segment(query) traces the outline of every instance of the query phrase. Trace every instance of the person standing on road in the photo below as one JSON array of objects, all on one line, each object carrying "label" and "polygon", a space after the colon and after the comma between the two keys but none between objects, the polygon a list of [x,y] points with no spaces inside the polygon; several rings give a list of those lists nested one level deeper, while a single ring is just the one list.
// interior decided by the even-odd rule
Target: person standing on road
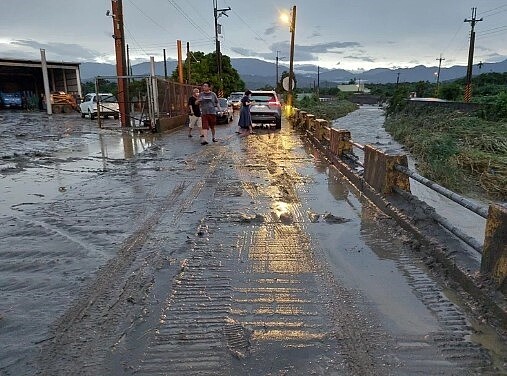
[{"label": "person standing on road", "polygon": [[200,107],[197,102],[199,95],[199,88],[194,88],[191,96],[188,101],[189,115],[189,126],[188,137],[192,137],[192,129],[197,126],[200,129],[201,137],[203,137],[202,124],[201,114]]},{"label": "person standing on road", "polygon": [[253,102],[251,100],[251,90],[246,90],[242,99],[241,100],[241,107],[240,114],[238,122],[238,126],[240,127],[241,131],[241,136],[245,136],[249,134],[253,134],[252,122],[250,110],[250,107]]},{"label": "person standing on road", "polygon": [[211,91],[211,86],[209,82],[204,82],[202,86],[202,90],[198,98],[198,103],[200,107],[202,120],[202,133],[204,137],[201,143],[203,145],[208,144],[207,137],[208,129],[211,129],[212,137],[212,142],[217,142],[215,135],[216,117],[217,111],[221,111],[221,110],[217,95]]}]

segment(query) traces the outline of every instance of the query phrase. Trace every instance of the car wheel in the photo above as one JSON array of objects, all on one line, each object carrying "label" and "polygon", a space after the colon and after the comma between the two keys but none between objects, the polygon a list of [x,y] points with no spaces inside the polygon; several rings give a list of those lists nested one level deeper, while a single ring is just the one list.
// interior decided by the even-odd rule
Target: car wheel
[{"label": "car wheel", "polygon": [[94,120],[95,119],[95,115],[89,110],[88,109],[88,113],[90,120]]},{"label": "car wheel", "polygon": [[85,115],[82,111],[81,114],[81,118],[85,118]]},{"label": "car wheel", "polygon": [[276,118],[275,129],[281,129],[281,118],[278,118],[277,120]]},{"label": "car wheel", "polygon": [[117,120],[119,119],[119,115],[114,115],[114,119]]}]

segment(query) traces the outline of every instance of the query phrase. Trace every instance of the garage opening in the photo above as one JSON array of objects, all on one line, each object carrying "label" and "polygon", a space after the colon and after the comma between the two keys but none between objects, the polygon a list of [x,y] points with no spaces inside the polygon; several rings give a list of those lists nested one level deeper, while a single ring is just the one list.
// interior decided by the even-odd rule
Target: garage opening
[{"label": "garage opening", "polygon": [[[0,59],[0,108],[18,108],[32,110],[42,110],[44,105],[43,97],[44,93],[43,74],[41,61],[33,60],[9,59]],[[63,62],[51,62],[47,62],[49,85],[50,92],[55,93],[61,92],[72,95],[77,101],[82,97],[79,67],[79,63]]]}]

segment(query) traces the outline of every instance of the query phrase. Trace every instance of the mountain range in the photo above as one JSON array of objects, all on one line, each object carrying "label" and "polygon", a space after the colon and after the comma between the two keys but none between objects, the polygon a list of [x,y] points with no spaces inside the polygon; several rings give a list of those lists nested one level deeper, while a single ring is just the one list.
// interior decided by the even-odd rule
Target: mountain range
[{"label": "mountain range", "polygon": [[[438,67],[428,67],[421,65],[408,68],[377,68],[370,70],[358,72],[352,72],[341,69],[333,69],[319,68],[315,65],[294,65],[294,72],[298,87],[313,87],[319,79],[320,87],[331,87],[341,83],[347,83],[352,79],[366,83],[381,83],[381,84],[398,82],[415,82],[424,81],[435,82]],[[275,86],[276,64],[253,58],[231,58],[231,64],[238,72],[241,78],[245,83],[247,88],[256,89],[269,85]],[[80,69],[82,82],[93,80],[97,76],[114,76],[116,71],[115,65],[86,62],[81,64]],[[452,80],[466,76],[467,66],[441,67],[440,76],[440,82]],[[473,68],[473,74],[494,72],[498,73],[507,72],[507,60],[495,63],[483,63],[480,67],[476,64]],[[150,63],[146,62],[132,66],[132,74],[137,75],[148,75],[150,71]],[[166,63],[166,68],[169,76],[177,68],[177,61],[169,59]],[[164,76],[164,62],[155,62],[155,75]],[[278,65],[279,76],[285,71],[289,72],[289,67],[283,63]]]}]

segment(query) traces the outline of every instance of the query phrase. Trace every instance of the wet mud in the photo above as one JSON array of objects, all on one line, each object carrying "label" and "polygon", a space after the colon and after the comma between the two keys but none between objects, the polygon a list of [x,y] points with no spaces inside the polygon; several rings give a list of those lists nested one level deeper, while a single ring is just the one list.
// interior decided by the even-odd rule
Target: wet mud
[{"label": "wet mud", "polygon": [[[86,118],[15,113],[9,121],[11,138],[16,138],[18,123],[29,122],[34,131],[24,132],[27,143],[17,145],[23,152],[6,151],[0,175],[5,187],[0,218],[0,288],[5,299],[0,303],[0,333],[5,345],[0,352],[0,374],[79,375],[163,375],[276,375],[309,374],[319,375],[498,374],[506,351],[494,341],[494,346],[483,345],[459,296],[450,298],[440,280],[419,257],[408,234],[361,197],[297,134],[284,124],[281,131],[259,130],[256,135],[240,138],[235,133],[235,124],[217,127],[218,143],[202,146],[196,137],[188,139],[186,129],[159,136],[126,134],[114,129],[98,129]],[[46,133],[54,136],[56,141],[42,148],[40,144]],[[9,143],[6,134],[0,141]]]}]

